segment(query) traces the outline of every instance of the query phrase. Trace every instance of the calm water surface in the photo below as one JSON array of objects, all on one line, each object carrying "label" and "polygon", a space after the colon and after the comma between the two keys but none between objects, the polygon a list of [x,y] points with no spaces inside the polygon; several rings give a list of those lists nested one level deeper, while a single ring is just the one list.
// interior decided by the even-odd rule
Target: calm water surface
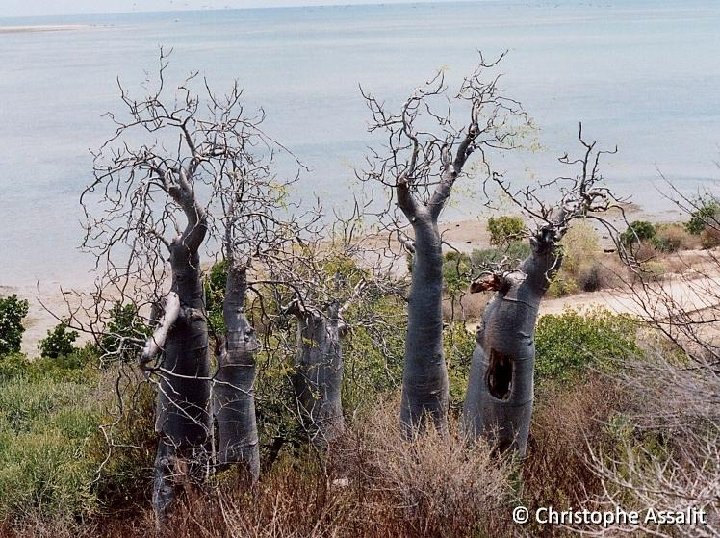
[{"label": "calm water surface", "polygon": [[[79,194],[92,175],[89,148],[97,147],[113,130],[101,113],[118,108],[116,76],[134,90],[157,63],[158,45],[173,47],[171,77],[178,77],[198,68],[217,90],[227,86],[234,77],[241,81],[250,108],[262,105],[268,114],[266,130],[291,148],[313,171],[303,176],[303,188],[317,191],[329,205],[341,205],[353,187],[353,166],[361,165],[363,150],[373,140],[366,131],[368,114],[358,90],[358,83],[396,104],[437,68],[445,67],[450,82],[456,82],[475,65],[479,48],[489,57],[510,50],[502,66],[505,93],[520,100],[538,125],[542,150],[500,158],[496,165],[518,181],[564,172],[555,165],[555,157],[576,148],[576,123],[581,120],[588,135],[608,147],[618,144],[619,154],[608,159],[604,171],[611,184],[647,209],[658,212],[671,206],[658,192],[660,171],[684,192],[694,192],[719,178],[720,108],[720,3],[713,0],[487,1],[464,3],[440,2],[420,5],[341,7],[12,19],[0,19],[0,26],[78,24],[84,28],[58,32],[0,33],[0,286],[54,280],[69,284],[87,281],[91,260],[75,248],[81,240]],[[476,215],[478,200],[465,201],[453,208],[447,218],[461,218]]]}]

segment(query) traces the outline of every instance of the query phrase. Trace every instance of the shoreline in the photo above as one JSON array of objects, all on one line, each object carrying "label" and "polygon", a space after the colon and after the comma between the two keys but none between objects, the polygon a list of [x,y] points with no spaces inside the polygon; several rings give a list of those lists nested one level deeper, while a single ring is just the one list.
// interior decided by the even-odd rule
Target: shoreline
[{"label": "shoreline", "polygon": [[[47,330],[53,328],[67,310],[65,299],[74,292],[84,293],[93,290],[95,274],[92,270],[84,275],[74,274],[64,283],[56,278],[41,279],[32,283],[7,284],[0,281],[0,296],[16,295],[29,301],[30,305],[29,313],[24,322],[26,330],[23,336],[22,351],[32,357],[38,355],[38,342],[46,336]],[[489,234],[486,228],[487,216],[469,219],[453,220],[440,224],[440,230],[444,240],[459,251],[468,253],[475,249],[490,248]],[[653,222],[667,222],[679,220],[680,213],[669,211],[658,213],[651,213],[637,207],[631,207],[627,209],[628,220],[649,220]],[[608,241],[603,229],[599,231],[602,245]],[[77,343],[83,343],[88,341],[87,335],[81,335]],[[616,223],[621,221],[619,215],[612,218]]]},{"label": "shoreline", "polygon": [[0,26],[0,34],[31,33],[51,32],[70,31],[80,30],[92,27],[88,25],[70,24],[65,25],[28,25],[6,26]]}]

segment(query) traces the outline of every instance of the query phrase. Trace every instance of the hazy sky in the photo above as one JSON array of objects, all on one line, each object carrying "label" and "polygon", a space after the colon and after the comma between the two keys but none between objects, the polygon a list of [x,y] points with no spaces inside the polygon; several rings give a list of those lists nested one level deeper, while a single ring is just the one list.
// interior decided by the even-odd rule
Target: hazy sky
[{"label": "hazy sky", "polygon": [[119,13],[141,11],[162,11],[216,9],[231,8],[235,9],[265,7],[310,6],[334,4],[405,3],[411,0],[256,0],[0,0],[0,17],[70,14],[101,13]]}]

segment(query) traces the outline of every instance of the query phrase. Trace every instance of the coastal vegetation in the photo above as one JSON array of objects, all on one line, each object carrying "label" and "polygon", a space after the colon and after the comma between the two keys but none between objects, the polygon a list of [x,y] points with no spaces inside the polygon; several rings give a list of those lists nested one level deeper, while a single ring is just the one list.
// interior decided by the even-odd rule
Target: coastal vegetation
[{"label": "coastal vegetation", "polygon": [[[493,153],[517,149],[530,123],[520,104],[500,93],[495,63],[483,60],[454,93],[439,72],[394,111],[370,92],[363,92],[372,116],[371,131],[384,133],[358,177],[381,188],[370,201],[358,194],[350,211],[307,206],[290,195],[304,178],[275,176],[275,155],[299,159],[262,129],[264,114],[247,112],[237,83],[221,96],[194,74],[172,88],[167,80],[167,56],[161,51],[159,73],[138,97],[121,86],[122,110],[110,115],[114,133],[94,154],[94,179],[81,198],[86,217],[85,249],[95,255],[100,275],[94,292],[81,297],[39,344],[39,358],[19,353],[28,302],[13,295],[0,300],[0,532],[12,536],[472,536],[553,535],[606,531],[590,521],[550,527],[534,519],[521,528],[510,516],[516,508],[560,507],[604,511],[617,506],[640,512],[654,506],[680,514],[689,504],[707,514],[709,536],[720,513],[718,369],[718,203],[713,196],[677,201],[687,211],[687,222],[663,223],[624,219],[625,204],[608,189],[599,171],[604,158],[613,154],[586,140],[579,127],[580,156],[559,159],[572,175],[520,188],[492,169]],[[487,220],[488,248],[466,252],[445,243],[438,222],[458,182],[470,176],[513,203],[519,215],[497,211]],[[604,289],[636,306],[618,314],[599,307],[540,314],[546,298],[596,293]],[[618,522],[613,532],[640,531],[662,536],[693,535],[694,527],[652,522],[633,528]]]}]

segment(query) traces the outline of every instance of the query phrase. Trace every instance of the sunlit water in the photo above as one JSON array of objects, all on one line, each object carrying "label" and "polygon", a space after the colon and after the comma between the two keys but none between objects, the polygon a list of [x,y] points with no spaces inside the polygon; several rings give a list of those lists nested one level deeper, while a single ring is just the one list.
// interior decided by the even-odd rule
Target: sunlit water
[{"label": "sunlit water", "polygon": [[[519,181],[568,173],[554,165],[555,157],[576,149],[577,122],[582,120],[586,134],[606,147],[619,146],[618,154],[607,159],[604,174],[612,186],[652,212],[661,212],[672,205],[658,193],[660,172],[684,192],[695,192],[720,176],[717,165],[720,128],[720,3],[713,0],[489,1],[467,3],[200,12],[0,20],[0,26],[78,24],[86,27],[67,31],[0,34],[0,285],[16,285],[49,279],[71,284],[88,280],[91,259],[75,249],[82,239],[79,193],[90,180],[92,164],[89,152],[109,136],[113,127],[100,114],[118,108],[116,76],[133,90],[143,81],[143,70],[156,67],[159,45],[173,47],[171,79],[198,68],[218,90],[237,77],[243,85],[249,108],[262,105],[268,114],[265,130],[291,148],[312,171],[304,175],[297,188],[322,195],[326,206],[342,206],[354,187],[353,168],[362,164],[363,149],[373,140],[367,132],[369,115],[358,89],[358,83],[395,105],[437,68],[444,67],[452,84],[475,66],[478,48],[491,58],[506,49],[510,52],[502,64],[504,92],[522,102],[535,121],[542,150],[496,159],[497,167]],[[462,200],[446,217],[462,218],[474,215],[481,200]]]}]

